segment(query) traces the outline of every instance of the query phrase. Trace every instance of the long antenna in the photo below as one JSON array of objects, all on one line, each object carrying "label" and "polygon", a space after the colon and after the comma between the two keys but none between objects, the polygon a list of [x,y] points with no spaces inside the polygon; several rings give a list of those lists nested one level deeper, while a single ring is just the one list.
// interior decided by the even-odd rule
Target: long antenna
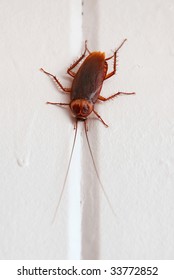
[{"label": "long antenna", "polygon": [[58,203],[56,208],[55,211],[52,222],[53,223],[56,217],[57,212],[60,205],[61,200],[64,192],[65,186],[67,179],[71,163],[74,150],[76,140],[77,132],[77,126],[78,122],[76,119],[75,128],[74,126],[75,132],[75,133],[72,147],[70,156],[68,165],[64,181],[62,189],[60,195]]},{"label": "long antenna", "polygon": [[100,184],[100,186],[108,203],[108,205],[109,205],[112,212],[113,212],[114,216],[116,216],[116,215],[113,208],[108,196],[102,183],[100,179],[99,175],[95,162],[91,148],[89,141],[89,139],[87,133],[87,129],[88,131],[86,121],[84,121],[85,133],[87,142],[91,157],[94,167],[98,180]]}]

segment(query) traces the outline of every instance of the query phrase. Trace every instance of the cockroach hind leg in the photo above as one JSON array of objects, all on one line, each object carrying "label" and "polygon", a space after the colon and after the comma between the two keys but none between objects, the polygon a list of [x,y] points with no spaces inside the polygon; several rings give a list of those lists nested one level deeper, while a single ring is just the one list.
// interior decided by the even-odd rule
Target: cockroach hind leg
[{"label": "cockroach hind leg", "polygon": [[85,40],[85,52],[88,51],[89,55],[91,53],[88,48],[87,44],[87,40]]},{"label": "cockroach hind leg", "polygon": [[126,41],[128,39],[124,39],[123,41],[117,49],[115,50],[113,55],[107,58],[105,58],[105,61],[114,58],[113,69],[113,71],[112,71],[105,76],[105,80],[111,77],[116,74],[117,68],[117,60],[119,60],[115,58],[117,58],[117,54],[119,50],[123,45]]},{"label": "cockroach hind leg", "polygon": [[127,40],[128,39],[124,39],[117,49],[116,48],[115,52],[116,54],[119,50],[124,44]]},{"label": "cockroach hind leg", "polygon": [[76,67],[81,61],[82,60],[83,60],[86,54],[86,50],[89,54],[91,53],[88,48],[87,45],[87,40],[85,40],[85,49],[83,53],[80,57],[81,58],[79,58],[67,69],[67,73],[74,78],[76,74],[76,73],[71,70]]}]

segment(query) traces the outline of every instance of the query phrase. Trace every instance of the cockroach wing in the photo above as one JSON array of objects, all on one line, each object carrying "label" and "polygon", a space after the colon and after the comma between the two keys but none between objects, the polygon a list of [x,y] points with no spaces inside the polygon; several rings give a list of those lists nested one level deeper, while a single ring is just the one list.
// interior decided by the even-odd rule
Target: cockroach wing
[{"label": "cockroach wing", "polygon": [[72,86],[71,95],[71,100],[82,99],[86,99],[90,101],[94,104],[97,100],[101,90],[104,79],[106,75],[107,69],[107,64],[105,61],[105,54],[100,52],[92,52],[85,60],[77,72],[74,78]]}]

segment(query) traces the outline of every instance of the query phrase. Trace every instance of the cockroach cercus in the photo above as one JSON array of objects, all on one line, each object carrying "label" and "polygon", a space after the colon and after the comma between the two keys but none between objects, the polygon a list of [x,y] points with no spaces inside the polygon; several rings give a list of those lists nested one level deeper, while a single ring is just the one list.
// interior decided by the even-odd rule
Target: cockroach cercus
[{"label": "cockroach cercus", "polygon": [[[87,142],[95,171],[101,187],[108,202],[113,212],[114,212],[108,197],[99,176],[92,152],[89,142],[87,131],[87,120],[90,114],[94,113],[101,122],[107,127],[108,126],[101,117],[95,110],[95,104],[98,100],[104,102],[116,97],[119,95],[124,94],[130,95],[131,94],[135,94],[135,92],[118,92],[106,98],[101,95],[100,94],[102,88],[103,82],[113,76],[116,72],[116,60],[118,51],[122,47],[126,40],[126,38],[115,51],[113,55],[109,57],[105,58],[105,53],[97,51],[94,52],[90,52],[87,46],[87,41],[85,41],[85,48],[84,52],[79,59],[75,62],[67,69],[67,73],[73,78],[72,85],[70,88],[64,87],[57,78],[57,77],[46,71],[42,67],[40,70],[53,79],[58,87],[64,92],[69,94],[70,98],[70,103],[60,103],[47,102],[47,104],[62,106],[68,106],[70,109],[72,114],[75,119],[75,132],[73,144],[69,161],[63,185],[56,210],[56,213],[60,204],[67,178],[70,166],[75,144],[77,133],[77,125],[79,120],[84,122],[85,133]],[[113,68],[111,72],[108,72],[108,65],[107,61],[113,58]],[[73,70],[81,61],[83,61],[77,71]],[[86,53],[88,54],[86,57]]]}]

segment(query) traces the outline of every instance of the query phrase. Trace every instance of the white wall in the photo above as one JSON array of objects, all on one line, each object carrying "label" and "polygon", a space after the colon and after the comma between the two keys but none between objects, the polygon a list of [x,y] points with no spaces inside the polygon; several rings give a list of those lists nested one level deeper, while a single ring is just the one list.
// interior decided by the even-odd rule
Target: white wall
[{"label": "white wall", "polygon": [[[0,5],[1,42],[0,47],[0,84],[1,106],[0,115],[1,125],[0,134],[0,255],[1,259],[130,259],[174,259],[174,149],[174,84],[173,80],[174,56],[174,39],[173,32],[174,5],[173,1],[114,0],[86,1],[75,0],[13,1],[1,0]],[[88,122],[91,145],[102,182],[116,214],[114,216],[105,198],[98,182],[86,144],[83,125],[79,125],[79,132],[69,177],[57,215],[53,225],[52,221],[61,190],[66,171],[74,134],[72,118],[67,110],[45,105],[45,101],[62,102],[68,100],[68,96],[59,93],[54,84],[42,73],[37,70],[42,67],[58,76],[64,85],[71,85],[71,79],[65,75],[67,67],[83,52],[84,40],[88,40],[89,49],[105,51],[108,57],[124,38],[129,39],[119,53],[117,76],[106,81],[102,91],[104,97],[119,91],[136,91],[136,96],[123,96],[107,103],[97,104],[95,108],[109,125],[108,130],[99,121],[92,118]]]}]

